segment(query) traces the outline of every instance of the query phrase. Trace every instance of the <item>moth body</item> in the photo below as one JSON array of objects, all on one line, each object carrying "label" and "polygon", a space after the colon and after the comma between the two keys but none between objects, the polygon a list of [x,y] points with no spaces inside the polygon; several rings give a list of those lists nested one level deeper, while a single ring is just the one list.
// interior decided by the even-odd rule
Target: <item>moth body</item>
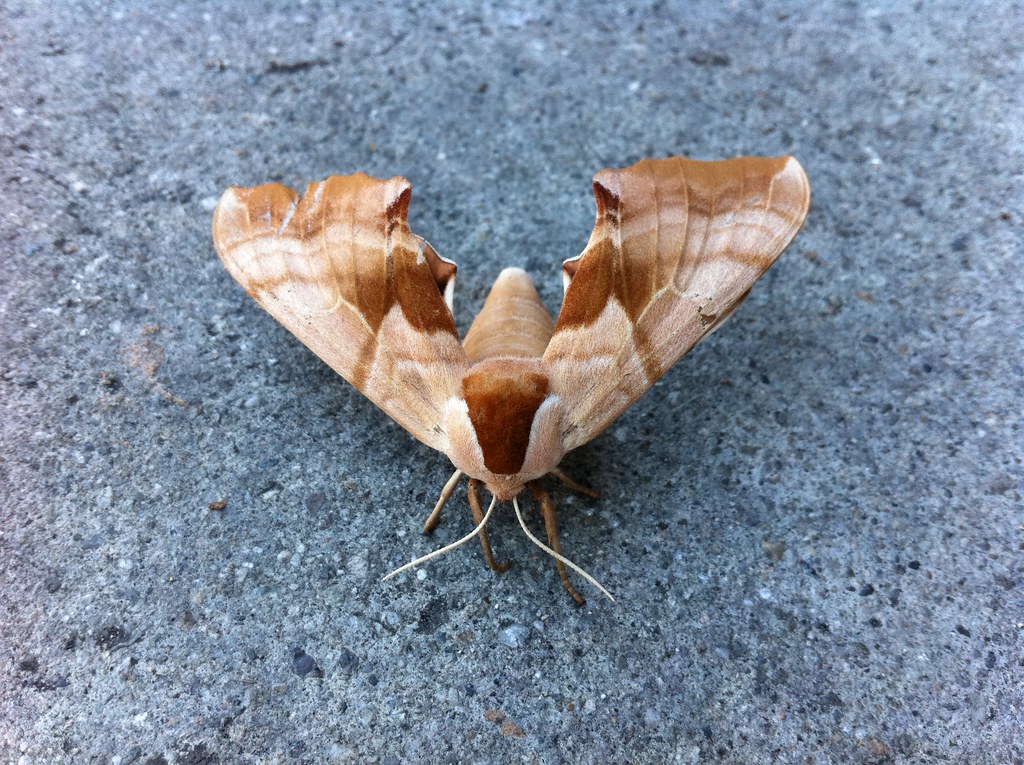
[{"label": "moth body", "polygon": [[555,326],[526,271],[509,267],[500,274],[463,342],[469,364],[462,379],[461,396],[446,408],[445,427],[450,441],[446,452],[455,466],[472,478],[482,480],[493,495],[504,501],[510,500],[531,480],[539,479],[556,468],[564,455],[561,432],[564,409],[558,396],[551,392],[549,379],[541,358]]},{"label": "moth body", "polygon": [[564,409],[559,398],[548,391],[546,375],[538,370],[538,361],[508,358],[490,360],[474,367],[463,380],[463,397],[451,401],[445,412],[445,427],[450,441],[446,452],[456,467],[471,477],[483,481],[494,496],[505,502],[516,495],[528,481],[543,477],[557,467],[565,453],[561,438]]},{"label": "moth body", "polygon": [[[441,257],[407,225],[412,186],[402,177],[379,181],[364,174],[335,176],[311,185],[303,196],[279,184],[227,189],[214,212],[213,240],[225,267],[256,301],[333,368],[421,442],[447,454],[456,467],[424,529],[430,532],[460,479],[468,475],[468,499],[477,527],[461,543],[478,535],[488,562],[498,572],[485,529],[497,501],[511,501],[526,537],[556,557],[562,581],[575,599],[583,601],[568,580],[566,565],[596,582],[560,555],[556,507],[539,480],[551,473],[579,491],[557,468],[566,453],[598,436],[685,354],[731,315],[800,229],[808,211],[811,187],[795,158],[737,158],[719,163],[675,158],[643,160],[622,170],[602,170],[593,179],[598,219],[583,253],[562,263],[564,300],[556,323],[522,269],[503,270],[464,340],[460,341],[452,312],[456,264]],[[541,506],[550,548],[537,540],[524,523],[516,497],[527,486]],[[494,498],[486,514],[479,493],[483,484]]]}]

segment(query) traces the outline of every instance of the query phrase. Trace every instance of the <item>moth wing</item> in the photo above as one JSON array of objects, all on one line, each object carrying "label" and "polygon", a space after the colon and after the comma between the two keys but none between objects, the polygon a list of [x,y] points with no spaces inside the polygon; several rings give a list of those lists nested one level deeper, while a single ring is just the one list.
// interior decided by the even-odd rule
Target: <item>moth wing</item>
[{"label": "moth wing", "polygon": [[585,443],[605,429],[684,355],[723,322],[745,298],[754,283],[778,257],[800,229],[808,210],[811,190],[805,173],[795,158],[739,158],[721,162],[702,162],[679,158],[642,161],[626,169],[601,171],[593,180],[598,210],[594,231],[583,254],[563,263],[564,301],[553,336],[543,356],[553,392],[563,400],[568,412],[562,440],[568,450]]},{"label": "moth wing", "polygon": [[335,177],[311,185],[302,197],[280,184],[227,189],[214,212],[213,237],[219,256],[230,273],[258,303],[330,366],[423,443],[443,451],[448,443],[440,426],[445,399],[459,393],[466,360],[453,319],[451,305],[456,265],[439,257],[426,241],[410,232],[407,217],[412,186],[403,178],[378,180],[361,174]]}]

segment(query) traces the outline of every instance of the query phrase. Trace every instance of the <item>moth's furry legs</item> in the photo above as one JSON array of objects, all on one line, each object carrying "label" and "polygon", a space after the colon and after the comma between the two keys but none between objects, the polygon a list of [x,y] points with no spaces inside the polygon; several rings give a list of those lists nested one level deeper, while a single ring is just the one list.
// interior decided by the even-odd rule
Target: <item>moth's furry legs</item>
[{"label": "moth's furry legs", "polygon": [[[517,497],[513,497],[513,506],[519,524],[529,540],[560,562],[572,569],[598,589],[613,602],[616,602],[607,589],[594,578],[580,567],[562,555],[541,542],[529,529],[526,525],[519,506]],[[570,593],[579,603],[583,600],[570,585],[566,585]]]},{"label": "moth's furry legs", "polygon": [[[562,553],[559,537],[559,530],[556,506],[549,494],[538,481],[532,481],[527,484],[541,507],[548,539],[551,548],[558,554]],[[556,567],[563,584],[567,591],[579,605],[585,605],[585,598],[579,594],[570,581],[565,564],[556,558]]]},{"label": "moth's furry legs", "polygon": [[556,467],[550,471],[549,475],[552,475],[572,490],[576,492],[590,497],[596,499],[600,497],[598,492],[582,485],[578,483],[565,474],[561,469]]},{"label": "moth's furry legs", "polygon": [[436,528],[440,521],[440,515],[443,508],[449,499],[464,475],[463,470],[457,469],[446,483],[434,508],[425,523],[423,530],[425,534],[431,534]]},{"label": "moth's furry legs", "polygon": [[402,566],[383,577],[382,581],[385,581],[405,571],[414,567],[430,561],[468,542],[478,535],[485,527],[497,504],[497,498],[494,497],[487,511],[480,522],[473,531],[457,541],[435,551],[410,562]]},{"label": "moth's furry legs", "polygon": [[[478,525],[482,522],[484,514],[480,491],[482,481],[475,479],[470,479],[468,483],[468,498],[474,520]],[[489,566],[494,572],[503,573],[512,566],[512,561],[502,564],[498,564],[493,554],[486,527],[482,527],[479,537],[486,560]]]}]

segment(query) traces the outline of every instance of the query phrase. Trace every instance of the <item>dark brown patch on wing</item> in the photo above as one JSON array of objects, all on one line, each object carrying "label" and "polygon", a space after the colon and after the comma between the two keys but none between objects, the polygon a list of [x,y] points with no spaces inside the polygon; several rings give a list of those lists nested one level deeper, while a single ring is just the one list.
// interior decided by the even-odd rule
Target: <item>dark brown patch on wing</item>
[{"label": "dark brown patch on wing", "polygon": [[455,273],[457,267],[440,259],[430,246],[410,231],[407,218],[412,186],[403,178],[381,181],[361,174],[335,177],[310,185],[303,197],[277,183],[235,191],[247,218],[239,227],[215,223],[215,239],[221,231],[240,231],[238,241],[224,241],[227,248],[246,240],[293,239],[302,243],[303,250],[289,257],[315,262],[316,269],[289,268],[287,261],[267,254],[267,264],[259,263],[245,286],[252,295],[262,292],[274,293],[282,285],[311,283],[357,307],[364,320],[376,333],[388,312],[397,302],[406,320],[419,331],[442,331],[457,336],[454,320],[442,294]]},{"label": "dark brown patch on wing", "polygon": [[529,444],[530,433],[534,416],[548,394],[548,378],[543,374],[517,371],[515,375],[498,376],[491,369],[468,373],[463,380],[463,396],[467,403],[469,414],[482,450],[486,468],[495,474],[508,475],[521,471]]},{"label": "dark brown patch on wing", "polygon": [[[610,298],[616,299],[634,323],[650,301],[654,288],[653,274],[638,261],[645,258],[638,252],[625,253],[628,247],[643,247],[644,243],[625,243],[620,240],[623,218],[631,214],[623,205],[619,171],[604,171],[596,176],[593,184],[598,210],[595,231],[589,246],[580,258],[567,262],[563,267],[574,283],[579,282],[581,288],[567,290],[558,321],[558,327],[563,328],[590,324],[597,320]],[[641,203],[657,203],[656,195],[652,192]]]},{"label": "dark brown patch on wing", "polygon": [[352,374],[350,382],[360,391],[364,390],[369,380],[373,367],[373,363],[379,347],[378,335],[375,335],[359,348],[356,362],[353,366]]},{"label": "dark brown patch on wing", "polygon": [[[713,164],[682,159],[644,160],[625,170],[603,170],[595,177],[594,188],[598,211],[592,240],[581,257],[566,262],[563,267],[571,280],[555,330],[590,325],[599,317],[610,298],[615,298],[635,324],[659,289],[672,282],[687,284],[689,275],[714,259],[723,259],[764,271],[779,253],[770,244],[780,227],[776,218],[802,216],[807,204],[793,204],[794,189],[774,186],[790,159],[784,159],[741,158]],[[728,228],[737,212],[751,209],[763,211],[766,219],[760,224],[747,221],[743,227],[762,227],[768,246],[747,251],[729,243],[718,243],[715,251],[707,250],[711,227]]]},{"label": "dark brown patch on wing", "polygon": [[557,327],[562,328],[591,324],[599,317],[616,287],[615,261],[619,254],[619,249],[614,240],[618,230],[620,210],[620,199],[612,190],[595,179],[593,186],[597,203],[597,222],[591,243],[581,257],[566,262],[563,267],[574,283],[578,280],[587,285],[587,289],[568,289],[558,318]]},{"label": "dark brown patch on wing", "polygon": [[634,324],[632,336],[633,342],[644,369],[648,381],[652,384],[661,378],[668,369],[662,363],[656,347],[648,333],[638,324]]},{"label": "dark brown patch on wing", "polygon": [[[607,236],[592,244],[581,259],[573,261],[576,266],[572,275],[573,281],[565,295],[557,323],[557,329],[589,325],[596,321],[605,307],[614,289],[614,270],[612,264],[615,254],[615,247]],[[576,283],[586,284],[588,289],[571,289]]]},{"label": "dark brown patch on wing", "polygon": [[[427,262],[418,263],[419,251],[408,246],[408,241],[393,248],[391,255],[393,262],[393,279],[389,285],[393,291],[389,298],[398,302],[405,318],[416,330],[426,332],[446,332],[457,338],[458,334],[452,314],[445,302],[434,274]],[[408,234],[408,226],[403,220],[402,224]],[[407,239],[411,241],[411,234]]]}]

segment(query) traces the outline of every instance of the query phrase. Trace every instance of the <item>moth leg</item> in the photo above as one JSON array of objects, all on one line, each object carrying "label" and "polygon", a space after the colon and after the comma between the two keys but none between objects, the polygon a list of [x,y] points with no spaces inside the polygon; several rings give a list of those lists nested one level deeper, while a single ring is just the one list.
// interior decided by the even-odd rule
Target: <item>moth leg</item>
[{"label": "moth leg", "polygon": [[548,473],[559,480],[573,491],[580,493],[595,499],[599,498],[599,493],[594,490],[584,486],[576,482],[568,476],[560,469],[556,467]]},{"label": "moth leg", "polygon": [[[468,494],[469,502],[475,523],[478,525],[482,523],[484,515],[480,492],[481,481],[477,479],[470,479],[468,483]],[[502,573],[508,570],[512,565],[512,561],[502,564],[497,563],[493,554],[486,527],[483,527],[479,535],[485,558],[490,568],[497,573]]]},{"label": "moth leg", "polygon": [[[551,497],[538,480],[527,482],[535,498],[541,506],[549,543],[552,549],[560,555],[562,554],[559,538],[559,527],[556,507]],[[556,566],[564,587],[576,602],[580,605],[585,605],[585,598],[579,594],[570,581],[565,564],[560,560],[556,560]]]},{"label": "moth leg", "polygon": [[440,515],[443,508],[449,499],[463,476],[463,471],[457,469],[445,485],[435,506],[425,523],[423,530],[425,534],[431,534],[436,528],[440,521]]}]

